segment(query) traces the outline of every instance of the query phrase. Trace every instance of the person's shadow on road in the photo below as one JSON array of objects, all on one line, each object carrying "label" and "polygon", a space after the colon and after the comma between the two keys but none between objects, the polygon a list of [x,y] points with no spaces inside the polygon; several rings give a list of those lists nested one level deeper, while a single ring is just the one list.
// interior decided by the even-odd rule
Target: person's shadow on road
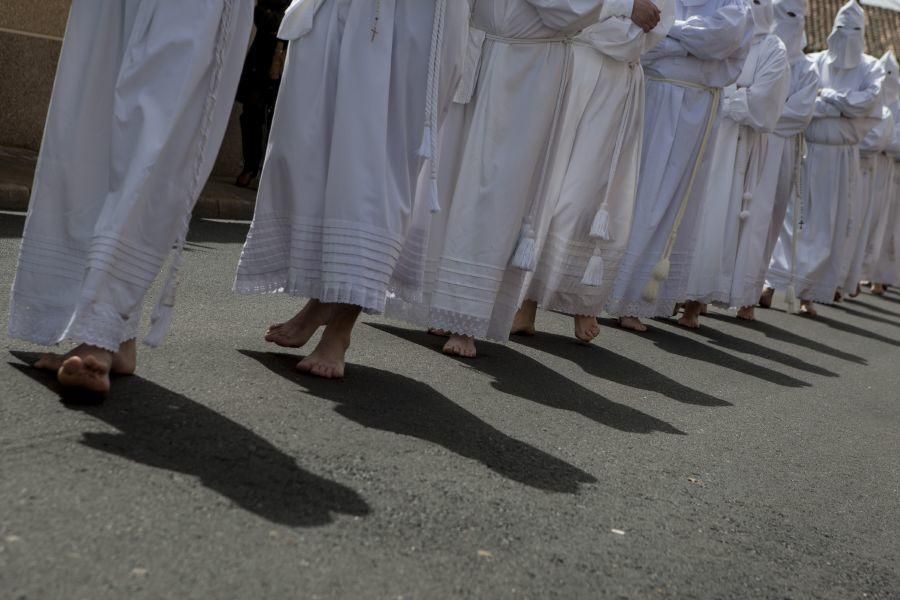
[{"label": "person's shadow on road", "polygon": [[[681,435],[686,434],[669,423],[623,404],[615,402],[569,379],[534,359],[506,346],[481,342],[479,346],[479,355],[477,359],[447,358],[458,360],[470,368],[483,372],[494,379],[493,387],[502,392],[555,409],[571,411],[595,422],[627,433],[648,434],[654,432]],[[375,323],[366,323],[371,327],[440,353],[444,340],[423,332]]]},{"label": "person's shadow on road", "polygon": [[[808,337],[802,336],[767,322],[761,318],[754,321],[739,321],[733,317],[711,312],[703,319],[710,319],[725,323],[725,322],[740,326],[747,329],[753,330],[773,340],[798,346],[801,348],[860,365],[867,365],[868,361],[864,358],[854,354],[843,351],[835,347],[818,342]],[[768,309],[761,309],[769,312],[785,314],[781,309],[770,308]]]},{"label": "person's shadow on road", "polygon": [[587,345],[579,342],[573,338],[555,334],[542,332],[532,337],[516,337],[515,342],[575,363],[590,375],[629,387],[657,393],[684,404],[709,407],[724,407],[733,406],[730,402],[686,386],[650,368],[646,365],[593,344]]},{"label": "person's shadow on road", "polygon": [[[672,330],[661,327],[650,327],[648,331],[638,334],[655,345],[661,350],[677,356],[708,363],[720,367],[725,368],[781,386],[791,388],[800,388],[811,387],[810,383],[727,353],[699,340],[698,332],[685,330]],[[655,319],[658,324],[673,325],[669,319]],[[717,341],[721,343],[726,341],[726,336],[719,336]],[[732,339],[731,347],[735,347],[734,338]]]},{"label": "person's shadow on road", "polygon": [[[119,433],[85,433],[81,444],[146,465],[195,477],[206,487],[222,495],[244,509],[274,523],[291,527],[313,527],[333,523],[333,514],[364,516],[371,512],[364,499],[352,489],[302,469],[294,458],[243,426],[188,398],[137,376],[116,378],[111,392],[105,403],[98,405],[69,405],[72,409],[81,411],[116,428]],[[57,393],[61,391],[52,373],[31,367],[38,355],[30,353],[11,352],[25,364],[10,362],[11,366]]]},{"label": "person's shadow on road", "polygon": [[238,350],[244,355],[255,360],[276,374],[302,387],[312,396],[334,402],[337,413],[365,427],[416,438],[441,446],[458,455],[478,462],[503,477],[536,488],[552,492],[572,494],[577,493],[582,485],[597,482],[595,477],[560,459],[503,433],[452,401],[430,386],[402,375],[360,365],[348,365],[347,379],[340,381],[327,381],[299,373],[295,368],[299,357],[292,354]]}]

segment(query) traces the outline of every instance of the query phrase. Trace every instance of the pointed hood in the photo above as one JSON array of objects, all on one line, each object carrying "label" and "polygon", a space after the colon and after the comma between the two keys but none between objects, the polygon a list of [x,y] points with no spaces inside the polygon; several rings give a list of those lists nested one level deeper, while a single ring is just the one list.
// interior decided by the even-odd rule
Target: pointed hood
[{"label": "pointed hood", "polygon": [[900,67],[892,49],[883,55],[879,61],[885,73],[885,77],[882,86],[883,97],[885,106],[892,106],[900,100]]},{"label": "pointed hood", "polygon": [[851,0],[839,10],[835,20],[834,27],[827,41],[828,48],[826,61],[829,65],[841,69],[847,69],[854,68],[862,62],[865,49],[865,14],[861,6],[855,0]]},{"label": "pointed hood", "polygon": [[805,28],[807,9],[807,0],[773,0],[773,7],[775,23],[774,32],[786,46],[790,64],[804,58],[804,49],[806,45]]},{"label": "pointed hood", "polygon": [[754,32],[755,37],[767,35],[771,33],[774,25],[775,17],[773,4],[773,0],[751,0],[751,9],[755,27]]}]

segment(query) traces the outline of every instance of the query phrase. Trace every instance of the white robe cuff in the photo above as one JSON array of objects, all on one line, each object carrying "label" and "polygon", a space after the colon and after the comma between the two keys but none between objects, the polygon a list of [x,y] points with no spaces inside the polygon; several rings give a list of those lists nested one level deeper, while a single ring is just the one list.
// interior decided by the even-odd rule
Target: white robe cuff
[{"label": "white robe cuff", "polygon": [[750,113],[749,103],[748,99],[747,88],[738,88],[729,96],[725,110],[726,115],[735,122],[740,123],[744,123],[747,119]]}]

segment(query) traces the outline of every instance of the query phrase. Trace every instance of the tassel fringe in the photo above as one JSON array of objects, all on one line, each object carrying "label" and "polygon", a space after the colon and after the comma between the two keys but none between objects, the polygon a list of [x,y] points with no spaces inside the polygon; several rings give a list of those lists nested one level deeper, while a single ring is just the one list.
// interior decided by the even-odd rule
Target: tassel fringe
[{"label": "tassel fringe", "polygon": [[741,221],[745,221],[750,217],[751,213],[747,210],[744,210],[740,212],[739,217]]},{"label": "tassel fringe", "polygon": [[586,286],[593,287],[599,287],[603,284],[604,278],[604,262],[599,252],[595,252],[595,254],[591,257],[581,283]]},{"label": "tassel fringe", "polygon": [[171,325],[174,314],[174,306],[168,305],[161,305],[156,307],[151,318],[150,329],[143,341],[144,344],[150,347],[155,348],[159,347],[162,343]]},{"label": "tassel fringe", "polygon": [[658,298],[661,285],[669,276],[670,270],[670,261],[666,258],[662,258],[655,266],[651,275],[651,279],[645,287],[642,293],[642,299],[646,302],[651,304],[656,302]]},{"label": "tassel fringe", "polygon": [[434,159],[434,139],[431,125],[424,128],[422,142],[417,152],[420,157],[425,159],[432,160]]},{"label": "tassel fringe", "polygon": [[609,229],[610,216],[608,211],[604,205],[597,212],[593,221],[590,233],[592,238],[599,239],[606,241],[612,240]]},{"label": "tassel fringe", "polygon": [[797,298],[795,287],[794,285],[790,285],[787,287],[786,298],[786,303],[788,308],[788,312],[795,315],[798,311]]},{"label": "tassel fringe", "polygon": [[432,177],[429,182],[429,201],[430,211],[433,213],[438,213],[442,210],[439,199],[438,180]]},{"label": "tassel fringe", "polygon": [[517,247],[511,261],[511,266],[522,270],[531,272],[535,270],[537,261],[536,250],[536,235],[531,225],[527,223],[523,227]]}]

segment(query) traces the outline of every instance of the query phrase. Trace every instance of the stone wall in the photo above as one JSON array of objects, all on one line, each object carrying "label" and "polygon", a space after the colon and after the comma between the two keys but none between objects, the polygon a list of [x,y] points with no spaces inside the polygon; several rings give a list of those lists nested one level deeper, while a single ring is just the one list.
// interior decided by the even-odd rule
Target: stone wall
[{"label": "stone wall", "polygon": [[[0,0],[0,146],[37,150],[40,144],[43,126],[50,97],[70,0]],[[235,114],[232,121],[215,170],[217,175],[235,176],[240,167],[240,135]]]}]

